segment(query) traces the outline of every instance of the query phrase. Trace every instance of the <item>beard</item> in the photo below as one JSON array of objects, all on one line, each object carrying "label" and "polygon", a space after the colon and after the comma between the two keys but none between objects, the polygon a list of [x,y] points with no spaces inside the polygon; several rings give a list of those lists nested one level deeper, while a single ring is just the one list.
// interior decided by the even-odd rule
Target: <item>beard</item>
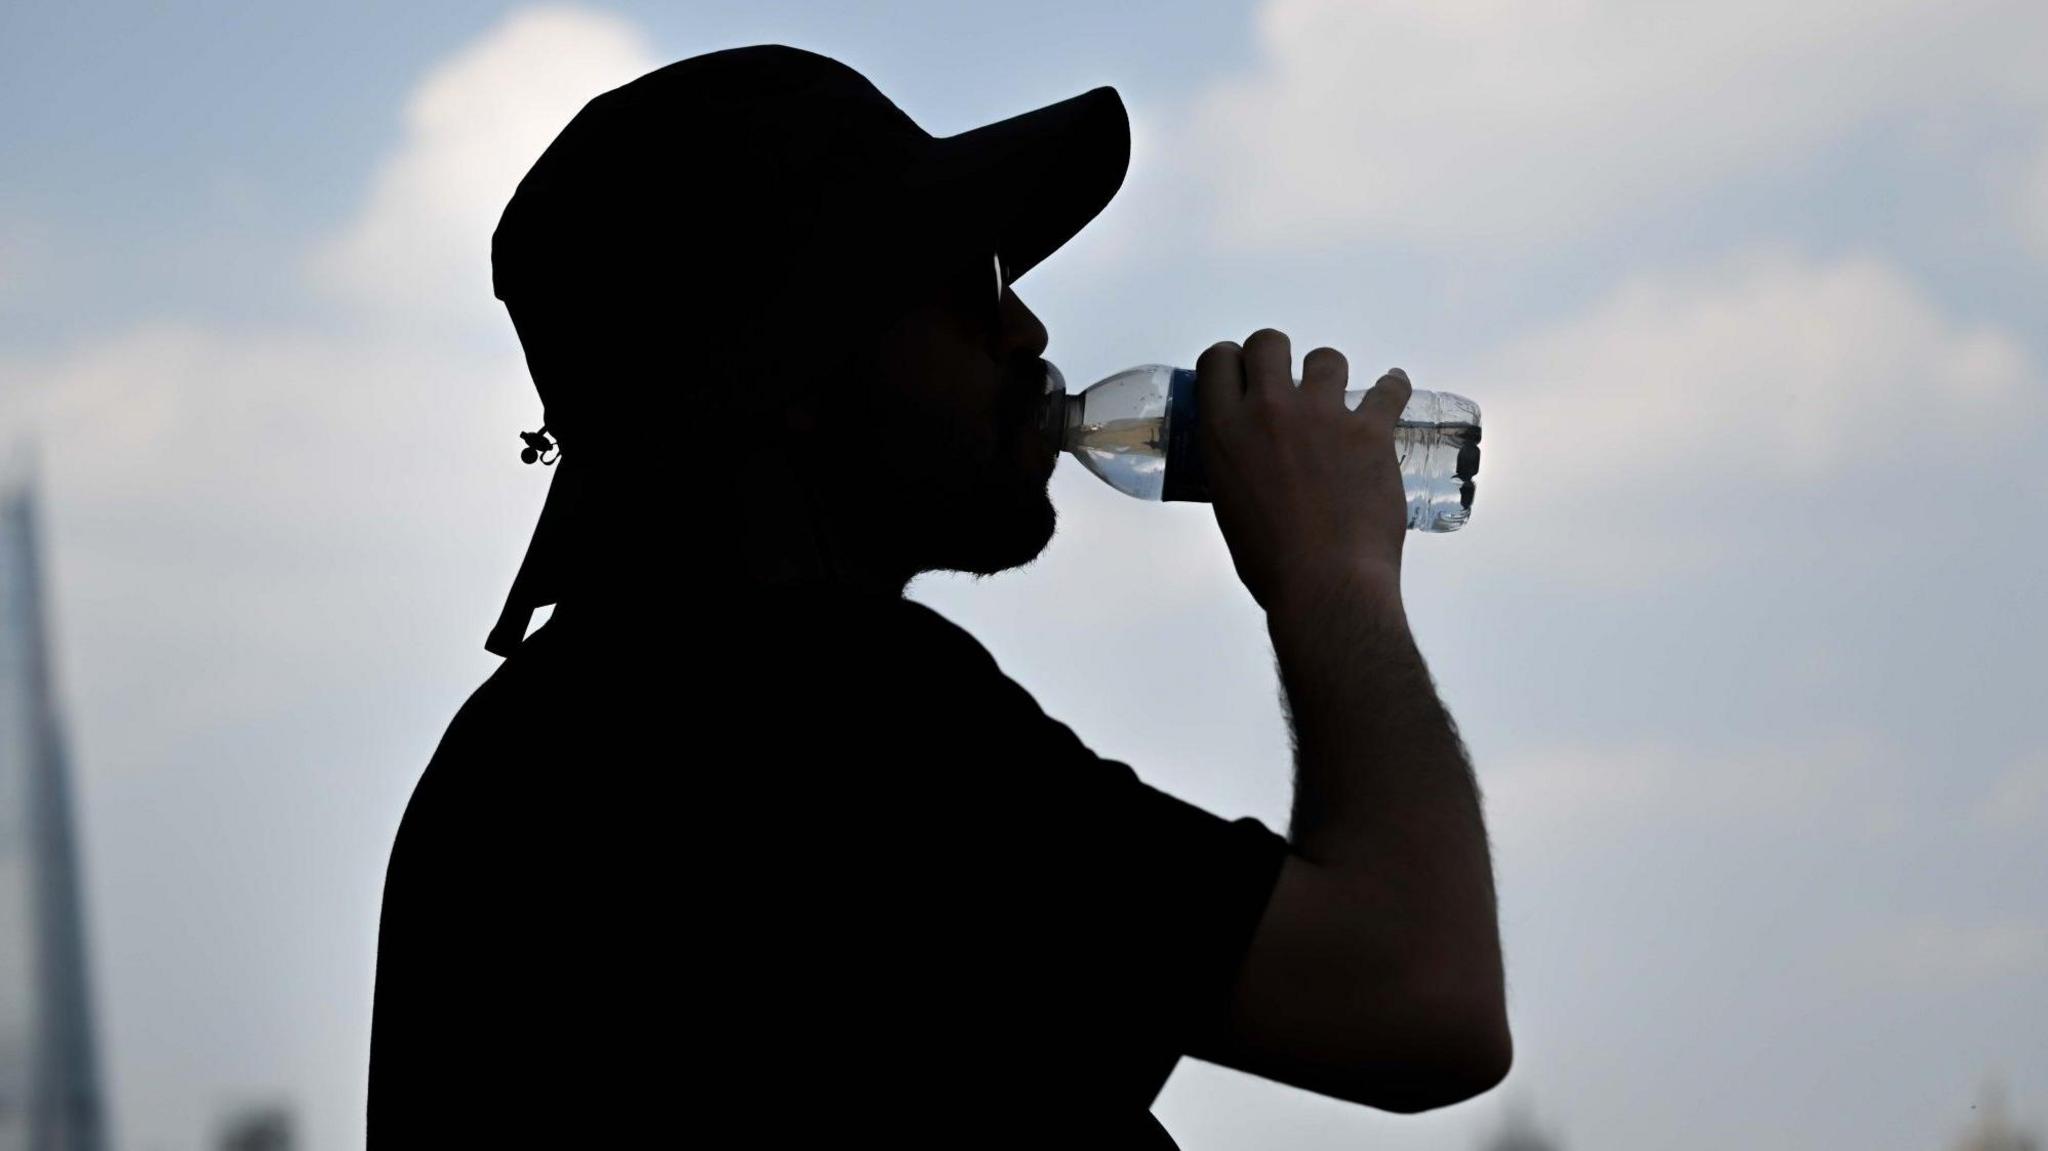
[{"label": "beard", "polygon": [[929,539],[934,552],[924,565],[925,570],[951,571],[987,577],[1034,562],[1049,544],[1056,531],[1057,515],[1045,485],[1028,483],[1028,477],[1001,475],[998,482],[966,490],[939,510]]},{"label": "beard", "polygon": [[907,572],[952,571],[984,577],[1030,564],[1046,549],[1056,530],[1057,515],[1048,493],[1055,453],[1048,448],[1039,425],[1044,406],[1046,372],[1042,360],[1024,355],[1002,365],[1002,387],[993,412],[980,414],[985,423],[962,422],[957,411],[928,407],[898,407],[885,411],[862,400],[875,391],[848,387],[833,394],[835,420],[844,431],[832,437],[827,475],[868,478],[845,493],[860,492],[845,511],[888,540],[882,547],[902,559]]},{"label": "beard", "polygon": [[[1057,515],[1049,496],[1049,481],[1056,454],[1046,443],[1039,424],[1044,407],[1046,372],[1042,361],[1034,356],[1019,356],[1004,363],[993,449],[977,468],[956,470],[954,477],[972,477],[970,482],[944,486],[932,529],[937,552],[929,569],[988,576],[1033,562],[1049,544],[1057,528]],[[963,438],[953,439],[957,459],[977,454]]]},{"label": "beard", "polygon": [[896,463],[914,466],[917,474],[897,476],[897,490],[905,494],[907,515],[898,525],[919,571],[949,571],[985,577],[1026,565],[1040,557],[1057,531],[1057,514],[1048,493],[1052,462],[1044,458],[1036,405],[1007,401],[998,415],[993,439],[974,436],[960,427],[928,429],[919,452],[897,456]]}]

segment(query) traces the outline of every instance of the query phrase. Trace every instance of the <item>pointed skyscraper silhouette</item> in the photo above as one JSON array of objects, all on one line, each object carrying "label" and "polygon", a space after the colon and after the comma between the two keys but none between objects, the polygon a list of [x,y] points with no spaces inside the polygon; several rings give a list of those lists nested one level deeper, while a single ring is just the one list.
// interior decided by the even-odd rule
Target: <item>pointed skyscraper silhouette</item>
[{"label": "pointed skyscraper silhouette", "polygon": [[0,1151],[100,1151],[106,1140],[88,985],[68,762],[56,703],[39,564],[32,464],[17,453],[14,466],[0,470]]}]

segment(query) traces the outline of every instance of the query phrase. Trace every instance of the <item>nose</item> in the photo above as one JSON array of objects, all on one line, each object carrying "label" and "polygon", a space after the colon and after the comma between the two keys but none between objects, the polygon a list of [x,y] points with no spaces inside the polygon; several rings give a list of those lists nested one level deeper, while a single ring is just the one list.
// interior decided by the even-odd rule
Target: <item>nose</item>
[{"label": "nose", "polygon": [[1005,289],[1001,310],[1001,328],[999,338],[999,351],[1005,356],[1022,353],[1035,357],[1042,356],[1049,342],[1049,334],[1041,321],[1023,302],[1013,289]]}]

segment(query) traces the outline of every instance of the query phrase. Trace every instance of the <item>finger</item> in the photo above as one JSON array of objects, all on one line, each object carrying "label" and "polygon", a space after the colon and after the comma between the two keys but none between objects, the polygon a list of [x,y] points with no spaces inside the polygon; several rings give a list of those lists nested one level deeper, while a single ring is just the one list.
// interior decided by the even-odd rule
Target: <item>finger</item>
[{"label": "finger", "polygon": [[1244,345],[1244,364],[1247,400],[1255,402],[1266,400],[1286,400],[1294,390],[1290,341],[1284,333],[1270,328],[1262,328],[1249,336]]},{"label": "finger", "polygon": [[1224,341],[1210,346],[1196,361],[1196,392],[1203,423],[1229,422],[1242,404],[1245,385],[1241,347],[1234,342]]},{"label": "finger", "polygon": [[1399,368],[1392,368],[1369,389],[1357,407],[1358,413],[1390,428],[1396,423],[1411,397],[1413,389],[1405,371]]},{"label": "finger", "polygon": [[1304,357],[1301,390],[1317,403],[1336,405],[1341,404],[1348,382],[1348,362],[1341,352],[1329,347],[1319,347],[1312,350]]}]

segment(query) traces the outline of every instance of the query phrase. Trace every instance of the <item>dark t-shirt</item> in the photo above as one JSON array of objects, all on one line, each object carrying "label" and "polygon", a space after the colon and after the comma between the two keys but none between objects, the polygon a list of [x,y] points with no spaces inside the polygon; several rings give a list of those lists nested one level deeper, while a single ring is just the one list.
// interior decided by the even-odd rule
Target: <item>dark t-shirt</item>
[{"label": "dark t-shirt", "polygon": [[1288,847],[1256,819],[1228,821],[1148,786],[1125,764],[1097,756],[1042,710],[969,634],[917,601],[836,591],[780,592],[704,601],[667,626],[622,628],[565,605],[503,664],[456,715],[411,798],[387,869],[378,957],[369,1096],[370,1146],[654,1145],[789,1146],[874,1139],[892,1147],[1083,1146],[1173,1147],[1148,1108],[1183,1051],[1222,1019],[1231,986]]}]

